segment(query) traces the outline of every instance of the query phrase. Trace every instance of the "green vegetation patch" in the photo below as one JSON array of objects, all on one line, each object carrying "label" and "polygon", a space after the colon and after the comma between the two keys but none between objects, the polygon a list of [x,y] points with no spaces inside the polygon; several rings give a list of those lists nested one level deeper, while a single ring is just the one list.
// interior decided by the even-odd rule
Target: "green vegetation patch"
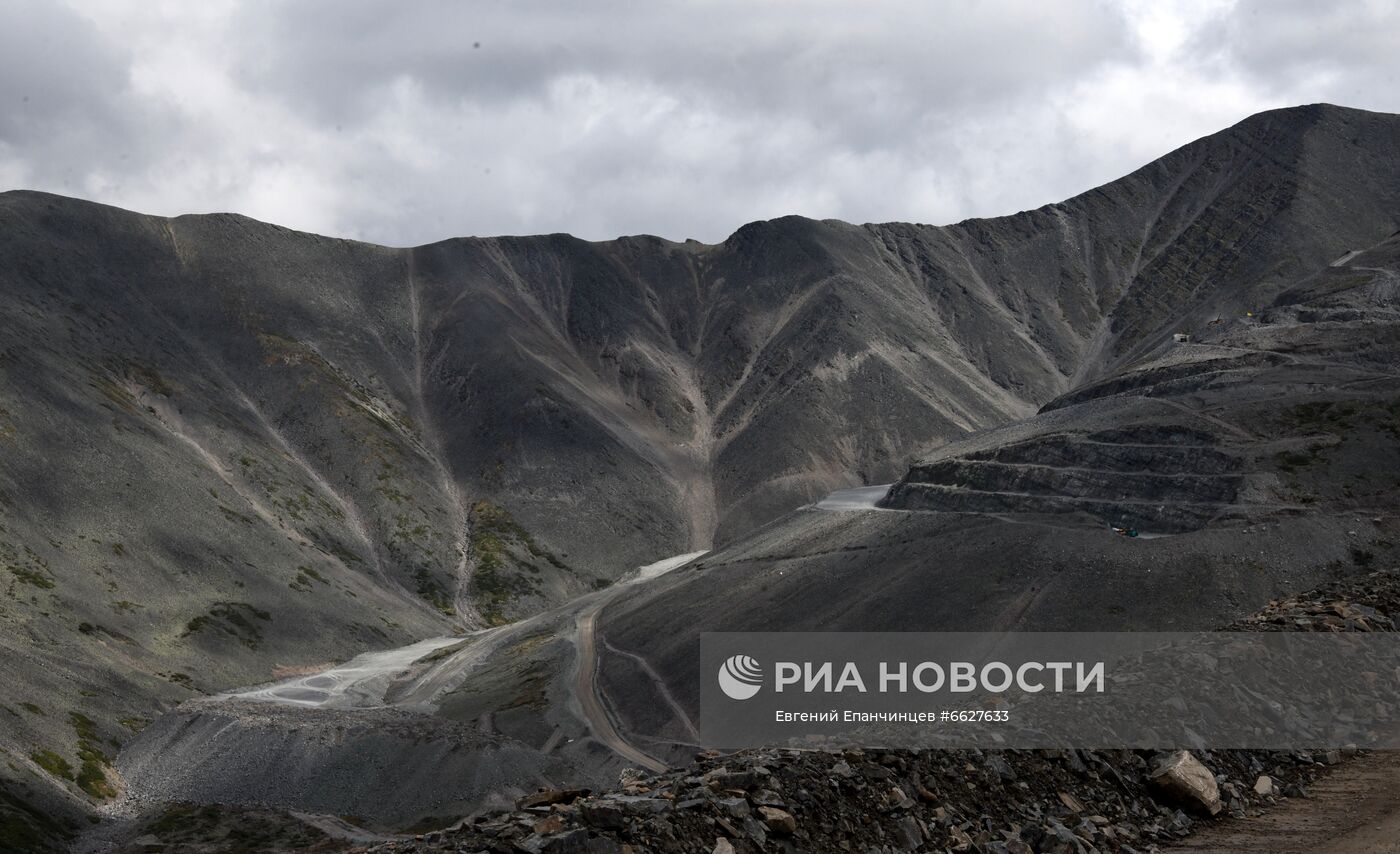
[{"label": "green vegetation patch", "polygon": [[137,401],[128,390],[111,377],[99,374],[94,374],[89,377],[89,387],[93,389],[125,412],[134,413],[138,411]]},{"label": "green vegetation patch", "polygon": [[140,410],[137,398],[129,388],[133,386],[166,398],[173,395],[175,390],[155,368],[130,359],[113,360],[103,368],[95,371],[89,375],[89,386],[124,411],[134,414]]},{"label": "green vegetation patch", "polygon": [[297,576],[288,586],[300,592],[311,592],[313,588],[313,581],[324,585],[329,583],[326,578],[310,566],[297,566]]},{"label": "green vegetation patch", "polygon": [[427,568],[419,567],[414,574],[418,595],[448,617],[455,614],[455,608],[451,599],[438,581]]},{"label": "green vegetation patch", "polygon": [[17,547],[7,542],[0,542],[0,563],[13,577],[15,583],[20,583],[47,590],[55,588],[56,582],[49,568],[47,560],[26,545]]},{"label": "green vegetation patch", "polygon": [[538,583],[529,575],[537,575],[542,571],[534,559],[540,559],[563,571],[571,571],[567,565],[551,552],[540,546],[528,532],[503,508],[483,500],[475,503],[470,511],[469,526],[471,532],[469,547],[475,562],[473,585],[482,615],[491,625],[507,622],[506,609],[520,597],[538,592]]},{"label": "green vegetation patch", "polygon": [[55,582],[49,574],[31,568],[12,566],[6,566],[8,570],[15,578],[19,582],[43,589],[52,589],[56,586]]},{"label": "green vegetation patch", "polygon": [[88,795],[97,799],[110,799],[118,794],[108,778],[107,770],[110,766],[109,757],[99,748],[100,740],[95,722],[81,712],[72,711],[69,717],[78,738],[78,757],[81,764],[76,777],[76,784]]},{"label": "green vegetation patch", "polygon": [[121,363],[120,370],[128,379],[159,395],[168,397],[174,394],[175,389],[156,369],[143,363],[128,359]]},{"label": "green vegetation patch", "polygon": [[259,333],[258,339],[265,353],[264,362],[269,365],[301,366],[310,369],[316,379],[324,379],[342,391],[347,398],[355,404],[357,409],[389,432],[413,434],[415,427],[411,419],[404,413],[396,412],[378,398],[364,385],[326,359],[310,344],[270,333]]},{"label": "green vegetation patch", "polygon": [[256,649],[262,638],[261,631],[256,621],[268,622],[272,619],[270,614],[247,603],[227,602],[215,604],[206,614],[191,619],[180,636],[185,637],[211,631],[217,631],[231,636],[250,649]]},{"label": "green vegetation patch", "polygon": [[192,691],[200,691],[194,684],[193,680],[189,675],[181,672],[162,672],[157,674],[168,681]]},{"label": "green vegetation patch", "polygon": [[70,781],[74,780],[73,768],[65,758],[51,750],[40,750],[31,754],[30,758],[45,771],[54,777]]},{"label": "green vegetation patch", "polygon": [[254,518],[245,514],[240,513],[220,503],[218,509],[228,521],[241,523],[245,525],[252,526],[256,524]]}]

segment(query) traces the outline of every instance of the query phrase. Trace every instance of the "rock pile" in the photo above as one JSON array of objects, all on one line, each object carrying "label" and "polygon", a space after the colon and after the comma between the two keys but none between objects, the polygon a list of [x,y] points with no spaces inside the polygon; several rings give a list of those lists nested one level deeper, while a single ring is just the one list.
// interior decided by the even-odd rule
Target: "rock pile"
[{"label": "rock pile", "polygon": [[373,847],[373,852],[519,852],[525,854],[660,852],[848,851],[853,852],[956,851],[1010,854],[1150,851],[1163,842],[1186,835],[1197,820],[1222,811],[1243,817],[1282,796],[1299,796],[1329,757],[1241,751],[1163,754],[1127,751],[953,751],[887,752],[850,750],[839,753],[755,750],[729,755],[702,753],[693,767],[653,776],[632,775],[615,791],[546,790],[521,798],[516,809],[479,816],[451,830]]},{"label": "rock pile", "polygon": [[1360,631],[1365,632],[1397,630],[1391,615],[1400,613],[1400,580],[1393,572],[1381,571],[1358,578],[1342,580],[1303,594],[1280,600],[1273,600],[1258,613],[1230,625],[1230,629],[1244,631],[1295,631],[1324,632]]}]

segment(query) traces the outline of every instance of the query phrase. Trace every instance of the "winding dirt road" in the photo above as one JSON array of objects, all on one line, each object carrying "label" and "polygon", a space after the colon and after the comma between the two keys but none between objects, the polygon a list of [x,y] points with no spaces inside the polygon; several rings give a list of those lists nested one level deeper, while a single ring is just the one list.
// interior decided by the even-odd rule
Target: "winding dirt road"
[{"label": "winding dirt road", "polygon": [[615,727],[601,699],[596,682],[598,665],[597,654],[596,619],[601,608],[610,600],[602,600],[591,605],[578,615],[577,622],[578,669],[575,678],[575,693],[594,738],[624,758],[648,770],[659,773],[668,769],[667,764],[639,749],[624,739]]},{"label": "winding dirt road", "polygon": [[685,565],[707,552],[698,551],[676,556],[639,568],[635,576],[614,586],[608,595],[598,597],[581,610],[576,618],[577,671],[575,675],[574,692],[584,716],[595,739],[629,761],[652,772],[663,772],[669,767],[666,763],[646,753],[629,742],[618,732],[605,706],[596,679],[598,668],[598,649],[596,623],[599,612],[629,586],[646,581]]}]

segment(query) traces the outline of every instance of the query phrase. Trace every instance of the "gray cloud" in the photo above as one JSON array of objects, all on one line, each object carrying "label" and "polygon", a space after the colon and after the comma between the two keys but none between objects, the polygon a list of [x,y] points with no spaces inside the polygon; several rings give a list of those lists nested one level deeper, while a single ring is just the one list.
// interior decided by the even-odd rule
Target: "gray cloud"
[{"label": "gray cloud", "polygon": [[1220,18],[1201,34],[1198,44],[1203,48],[1230,55],[1255,86],[1283,95],[1300,90],[1318,93],[1313,99],[1386,110],[1396,109],[1396,93],[1400,91],[1400,60],[1397,56],[1397,40],[1400,36],[1400,3],[1393,0],[1330,4],[1296,0],[1271,1],[1241,0],[1229,16]]},{"label": "gray cloud", "polygon": [[393,244],[414,244],[454,235],[569,231],[591,239],[641,232],[718,241],[744,222],[790,213],[847,219],[942,222],[1039,206],[1110,180],[1171,149],[1264,108],[1321,100],[1399,110],[1396,2],[1333,6],[1194,0],[1176,3],[890,2],[871,4],[812,0],[558,3],[541,0],[303,2],[114,0],[101,4],[0,0],[0,184],[52,190],[160,214],[229,209],[299,228]]},{"label": "gray cloud", "polygon": [[5,0],[0,10],[0,116],[0,161],[8,161],[2,174],[18,171],[34,184],[70,192],[81,192],[83,176],[95,166],[116,175],[127,168],[141,168],[139,161],[146,152],[142,129],[132,114],[122,108],[128,58],[92,25],[65,7],[40,0]]}]

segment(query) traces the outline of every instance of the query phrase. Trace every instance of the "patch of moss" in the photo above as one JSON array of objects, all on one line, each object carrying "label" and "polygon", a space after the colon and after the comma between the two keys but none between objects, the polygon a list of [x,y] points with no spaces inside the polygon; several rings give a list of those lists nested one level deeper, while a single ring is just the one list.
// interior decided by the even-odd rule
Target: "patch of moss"
[{"label": "patch of moss", "polygon": [[317,528],[312,534],[313,541],[327,554],[335,558],[348,567],[353,563],[360,564],[364,562],[360,555],[332,537],[321,528]]},{"label": "patch of moss", "polygon": [[0,559],[18,583],[23,583],[42,589],[54,589],[56,582],[49,569],[47,560],[27,545],[22,545],[18,548],[8,543],[0,542]]},{"label": "patch of moss", "polygon": [[42,716],[45,714],[41,707],[31,702],[19,702],[20,707],[32,714]]},{"label": "patch of moss", "polygon": [[150,724],[150,720],[142,717],[127,717],[119,720],[117,724],[135,733],[139,733]]},{"label": "patch of moss", "polygon": [[537,582],[521,572],[537,576],[541,571],[531,558],[539,558],[564,571],[572,571],[551,552],[539,545],[529,533],[503,508],[483,500],[475,503],[471,509],[469,523],[470,532],[469,548],[475,564],[473,587],[483,617],[492,625],[506,622],[506,609],[519,597],[539,592]]},{"label": "patch of moss", "polygon": [[80,712],[74,711],[70,713],[70,721],[74,728],[75,733],[80,740],[97,740],[98,738],[95,721]]},{"label": "patch of moss", "polygon": [[227,602],[214,604],[207,614],[198,616],[189,621],[181,636],[185,637],[211,630],[216,630],[232,636],[249,649],[255,649],[262,640],[262,634],[254,620],[266,622],[271,620],[271,614],[247,603]]},{"label": "patch of moss", "polygon": [[395,504],[412,503],[413,498],[409,495],[391,486],[382,486],[377,489],[383,496]]},{"label": "patch of moss", "polygon": [[104,375],[90,375],[88,385],[123,411],[134,413],[138,411],[136,399],[131,395],[129,391],[112,378]]},{"label": "patch of moss", "polygon": [[43,589],[53,589],[56,585],[54,580],[46,574],[32,569],[13,566],[6,567],[19,582]]},{"label": "patch of moss", "polygon": [[106,765],[105,761],[100,763],[89,758],[84,758],[75,781],[79,788],[91,797],[101,800],[115,798],[118,792],[108,779],[105,770]]},{"label": "patch of moss", "polygon": [[404,413],[394,411],[366,387],[324,357],[310,344],[270,333],[260,333],[257,337],[264,350],[264,363],[268,365],[302,366],[313,371],[310,382],[325,380],[345,394],[345,399],[354,404],[354,408],[390,432],[413,434],[415,429],[412,419]]},{"label": "patch of moss", "polygon": [[451,600],[436,578],[426,568],[420,567],[414,573],[418,595],[438,610],[448,616],[455,615],[455,609]]},{"label": "patch of moss", "polygon": [[73,711],[69,715],[71,723],[78,738],[78,757],[81,764],[75,781],[80,788],[90,796],[99,799],[109,799],[116,796],[116,791],[108,779],[107,770],[111,762],[99,746],[100,739],[95,722],[81,712]]},{"label": "patch of moss", "polygon": [[308,566],[297,566],[298,574],[288,587],[301,592],[310,592],[313,588],[313,581],[322,584],[329,584],[327,580],[313,568]]},{"label": "patch of moss", "polygon": [[219,511],[231,522],[240,522],[251,527],[255,524],[255,520],[251,517],[245,514],[240,513],[224,505],[220,504],[218,507]]},{"label": "patch of moss", "polygon": [[72,767],[64,757],[50,750],[40,750],[31,754],[30,758],[45,771],[54,777],[70,781],[74,780],[74,775]]},{"label": "patch of moss", "polygon": [[142,363],[127,359],[122,364],[122,369],[126,376],[156,394],[167,397],[173,395],[175,390],[156,369]]},{"label": "patch of moss", "polygon": [[158,674],[170,682],[181,686],[192,691],[198,691],[189,675],[181,672],[164,672]]}]

